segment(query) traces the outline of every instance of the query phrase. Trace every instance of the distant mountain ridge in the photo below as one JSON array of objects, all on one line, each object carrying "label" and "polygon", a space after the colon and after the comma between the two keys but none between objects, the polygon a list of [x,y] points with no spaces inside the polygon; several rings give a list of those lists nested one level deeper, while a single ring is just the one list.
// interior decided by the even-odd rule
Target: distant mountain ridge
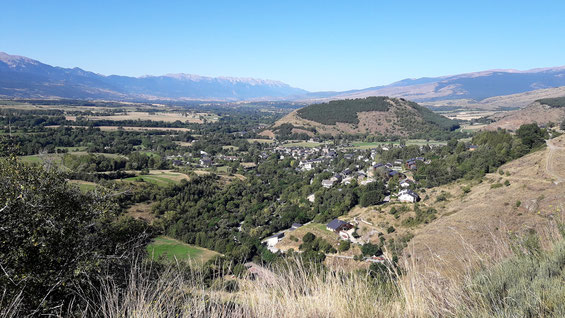
[{"label": "distant mountain ridge", "polygon": [[533,69],[522,71],[510,69],[499,69],[454,75],[405,79],[386,85],[341,92],[309,92],[299,88],[295,88],[279,81],[248,78],[220,77],[209,77],[183,73],[154,76],[131,77],[116,75],[105,76],[77,68],[64,68],[51,66],[29,58],[0,52],[0,96],[11,98],[53,98],[131,100],[207,100],[230,101],[259,100],[290,100],[308,103],[342,99],[352,99],[373,96],[388,96],[409,99],[426,106],[495,109],[523,107],[540,98],[549,97],[558,97],[565,85],[565,66]]},{"label": "distant mountain ridge", "polygon": [[[400,97],[423,103],[427,106],[452,106],[457,104],[457,100],[466,101],[462,104],[469,104],[469,101],[478,102],[495,97],[512,95],[547,89],[557,88],[565,86],[565,66],[560,67],[540,68],[525,71],[513,70],[493,70],[447,76],[412,79],[405,79],[388,85],[337,93],[329,97],[320,97],[324,99],[362,98],[369,96],[378,96],[383,95],[395,97]],[[526,99],[523,104],[528,104],[535,101]]]},{"label": "distant mountain ridge", "polygon": [[295,88],[279,81],[256,79],[252,78],[210,77],[188,74],[169,74],[161,76],[153,76],[133,77],[114,75],[106,76],[83,70],[79,68],[68,68],[54,67],[26,57],[16,56],[0,52],[0,94],[8,97],[31,98],[49,98],[53,97],[79,99],[191,99],[214,100],[278,99],[308,93],[304,90]]}]

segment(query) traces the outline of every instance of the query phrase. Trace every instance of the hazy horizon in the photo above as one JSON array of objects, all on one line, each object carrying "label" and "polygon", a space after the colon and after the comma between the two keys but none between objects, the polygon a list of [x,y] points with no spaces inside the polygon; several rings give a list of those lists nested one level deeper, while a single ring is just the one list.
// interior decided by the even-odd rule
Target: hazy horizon
[{"label": "hazy horizon", "polygon": [[496,69],[529,69],[564,65],[565,42],[558,40],[565,31],[565,26],[559,22],[565,3],[516,1],[457,3],[437,1],[432,4],[412,1],[399,4],[364,1],[354,3],[326,2],[303,3],[295,1],[276,3],[253,1],[242,3],[220,2],[180,2],[157,5],[146,2],[131,4],[106,1],[90,3],[28,1],[24,3],[8,3],[4,5],[4,17],[0,23],[0,36],[3,40],[0,50],[9,54],[25,56],[54,66],[75,67],[106,75],[144,76],[183,73],[214,77],[246,77],[275,80],[310,91],[339,91],[384,85],[407,78],[432,77]]}]

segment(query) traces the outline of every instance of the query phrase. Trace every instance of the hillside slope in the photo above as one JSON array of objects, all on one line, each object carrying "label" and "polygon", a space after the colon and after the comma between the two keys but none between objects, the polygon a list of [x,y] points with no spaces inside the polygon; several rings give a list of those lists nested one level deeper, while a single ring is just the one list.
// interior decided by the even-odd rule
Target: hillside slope
[{"label": "hillside slope", "polygon": [[[551,146],[504,165],[500,168],[505,174],[493,173],[487,174],[483,182],[473,187],[469,193],[464,194],[461,188],[464,184],[452,184],[441,189],[451,194],[452,198],[444,204],[440,204],[437,208],[442,217],[418,231],[405,251],[410,262],[422,267],[456,275],[463,269],[466,262],[478,261],[483,256],[485,261],[502,253],[500,242],[506,240],[516,234],[523,234],[533,229],[543,237],[549,235],[555,228],[556,221],[562,223],[565,213],[565,135],[548,142]],[[491,186],[495,184],[504,184],[507,179],[509,186]]]},{"label": "hillside slope", "polygon": [[345,134],[371,134],[385,136],[392,136],[407,137],[441,131],[448,131],[457,128],[457,123],[433,112],[413,102],[402,99],[380,96],[361,99],[330,101],[331,102],[310,105],[291,113],[275,123],[271,129],[272,132],[279,133],[283,129],[292,128],[293,133],[305,132],[311,135],[317,134],[321,135],[326,134],[334,135]]},{"label": "hillside slope", "polygon": [[524,124],[536,123],[541,125],[545,125],[551,122],[557,124],[559,124],[565,120],[565,98],[548,98],[535,101],[535,102],[522,109],[508,112],[504,112],[496,114],[493,117],[496,121],[485,128],[487,129],[494,130],[500,128],[510,130],[515,130]]}]

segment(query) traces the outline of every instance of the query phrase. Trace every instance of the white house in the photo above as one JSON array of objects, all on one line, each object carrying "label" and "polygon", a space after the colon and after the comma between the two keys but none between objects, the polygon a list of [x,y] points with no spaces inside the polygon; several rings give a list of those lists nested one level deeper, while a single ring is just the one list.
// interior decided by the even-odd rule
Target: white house
[{"label": "white house", "polygon": [[366,179],[361,181],[360,184],[361,185],[366,185],[368,184],[376,181],[376,179],[372,178],[366,178]]},{"label": "white house", "polygon": [[264,243],[266,244],[269,249],[274,248],[277,243],[284,238],[284,233],[282,232],[280,233],[278,233],[264,239],[263,242]]},{"label": "white house", "polygon": [[322,181],[322,186],[326,188],[331,188],[333,185],[335,181],[334,181],[331,179],[326,179]]},{"label": "white house", "polygon": [[399,183],[399,185],[403,188],[407,188],[414,184],[414,181],[410,179],[407,178],[402,180]]},{"label": "white house", "polygon": [[343,184],[347,185],[351,184],[351,183],[353,180],[353,178],[349,176],[345,178],[340,182]]},{"label": "white house", "polygon": [[308,196],[307,199],[309,201],[313,203],[315,202],[315,194],[312,194]]},{"label": "white house", "polygon": [[407,189],[403,189],[405,190],[401,190],[398,194],[398,200],[401,202],[408,202],[412,203],[416,202],[420,200],[420,197],[414,191]]},{"label": "white house", "polygon": [[212,161],[208,158],[201,158],[200,161],[200,165],[207,167],[209,167],[212,163]]}]

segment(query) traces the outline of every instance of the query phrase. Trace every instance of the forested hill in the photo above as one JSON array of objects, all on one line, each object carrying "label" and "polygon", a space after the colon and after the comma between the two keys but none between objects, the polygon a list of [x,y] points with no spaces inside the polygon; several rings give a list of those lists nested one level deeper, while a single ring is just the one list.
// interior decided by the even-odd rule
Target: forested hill
[{"label": "forested hill", "polygon": [[565,107],[565,96],[561,97],[553,98],[546,98],[537,100],[540,104],[549,106],[552,108],[561,108]]},{"label": "forested hill", "polygon": [[430,110],[415,103],[401,98],[393,98],[382,96],[357,99],[350,99],[331,101],[326,103],[314,104],[307,106],[292,113],[277,122],[272,128],[273,134],[283,137],[288,134],[293,135],[305,134],[311,136],[318,134],[372,134],[387,137],[393,136],[404,137],[428,137],[440,135],[458,128],[458,123],[435,113]]}]

